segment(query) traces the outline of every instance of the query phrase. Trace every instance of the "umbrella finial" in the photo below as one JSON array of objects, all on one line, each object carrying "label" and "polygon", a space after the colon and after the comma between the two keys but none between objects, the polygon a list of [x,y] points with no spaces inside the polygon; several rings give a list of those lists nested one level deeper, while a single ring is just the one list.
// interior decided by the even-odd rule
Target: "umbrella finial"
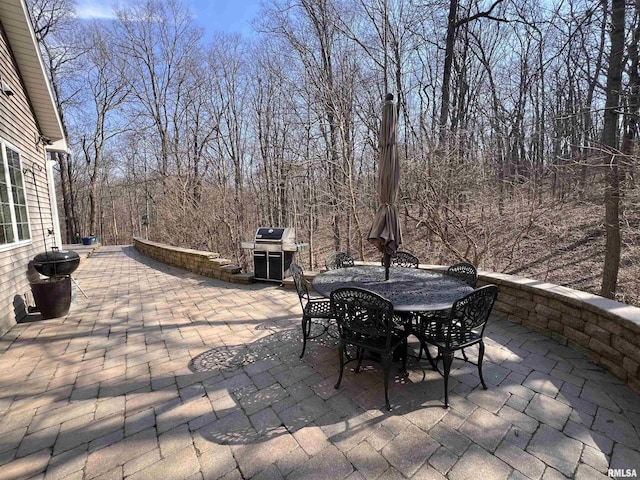
[{"label": "umbrella finial", "polygon": [[387,93],[385,97],[385,101],[392,101],[394,99],[394,95],[391,93]]}]

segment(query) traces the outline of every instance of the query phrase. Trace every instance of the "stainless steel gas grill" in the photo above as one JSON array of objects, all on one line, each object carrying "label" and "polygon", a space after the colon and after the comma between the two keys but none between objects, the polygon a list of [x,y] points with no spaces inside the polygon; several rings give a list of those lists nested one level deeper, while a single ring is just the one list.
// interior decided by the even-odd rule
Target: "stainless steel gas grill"
[{"label": "stainless steel gas grill", "polygon": [[293,260],[295,252],[306,249],[309,245],[306,243],[296,243],[295,238],[295,228],[259,227],[256,232],[254,241],[241,243],[241,248],[253,250],[254,276],[255,280],[281,281],[289,275],[289,268]]}]

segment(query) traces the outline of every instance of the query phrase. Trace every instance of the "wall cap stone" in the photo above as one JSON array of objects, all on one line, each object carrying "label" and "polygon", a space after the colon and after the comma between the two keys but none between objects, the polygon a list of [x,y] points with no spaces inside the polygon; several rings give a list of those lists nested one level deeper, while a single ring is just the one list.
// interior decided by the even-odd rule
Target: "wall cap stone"
[{"label": "wall cap stone", "polygon": [[203,251],[172,246],[171,245],[155,242],[137,237],[134,237],[134,244],[137,242],[153,247],[180,253],[184,253],[190,255],[207,258],[212,260],[220,257],[219,253]]},{"label": "wall cap stone", "polygon": [[508,286],[516,285],[523,290],[544,295],[586,310],[618,320],[623,319],[630,323],[636,331],[640,332],[640,308],[596,295],[566,287],[528,278],[512,275],[492,272],[478,271],[479,279],[485,282]]}]

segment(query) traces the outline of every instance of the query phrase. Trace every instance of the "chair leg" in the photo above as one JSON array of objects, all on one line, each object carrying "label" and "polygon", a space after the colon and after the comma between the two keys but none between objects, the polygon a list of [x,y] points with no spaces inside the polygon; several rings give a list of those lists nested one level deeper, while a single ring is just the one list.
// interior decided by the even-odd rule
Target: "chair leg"
[{"label": "chair leg", "polygon": [[443,360],[444,380],[445,408],[449,408],[448,395],[448,384],[449,376],[453,359],[453,352],[449,351],[445,351],[442,355]]},{"label": "chair leg", "polygon": [[421,341],[421,352],[423,348],[426,354],[426,357],[433,370],[438,370],[437,365],[432,357],[427,345]]},{"label": "chair leg", "polygon": [[402,364],[402,373],[407,376],[407,369],[406,369],[408,353],[407,354],[408,346],[408,341],[406,335],[403,341]]},{"label": "chair leg", "polygon": [[480,341],[479,345],[478,364],[478,371],[482,386],[486,391],[487,387],[483,377],[482,366],[483,359],[485,350],[485,347],[483,341]]},{"label": "chair leg", "polygon": [[355,369],[355,373],[359,373],[361,368],[361,366],[364,356],[364,349],[359,347],[357,350],[358,360],[358,361],[357,365]]},{"label": "chair leg", "polygon": [[384,355],[382,359],[383,372],[384,378],[384,383],[385,403],[387,410],[390,411],[391,409],[388,392],[389,387],[389,383],[391,360],[392,359],[391,355]]},{"label": "chair leg", "polygon": [[338,380],[334,387],[336,389],[338,389],[341,383],[342,377],[343,377],[344,367],[344,355],[345,347],[344,343],[340,342],[338,346],[338,351],[340,362],[340,372]]},{"label": "chair leg", "polygon": [[306,350],[307,346],[307,336],[308,338],[309,334],[307,331],[307,326],[309,323],[309,319],[303,315],[302,318],[302,353],[300,354],[300,358],[304,357],[304,351]]},{"label": "chair leg", "polygon": [[[418,363],[422,358],[423,351],[427,349],[426,345],[425,344],[422,339],[422,337],[420,333],[418,333],[422,330],[418,326],[418,330],[413,330],[409,333],[412,334],[419,340],[419,352],[417,358]],[[428,356],[428,351],[427,354]]]},{"label": "chair leg", "polygon": [[465,362],[468,362],[468,358],[466,354],[464,349],[461,350],[461,351],[463,358]]}]

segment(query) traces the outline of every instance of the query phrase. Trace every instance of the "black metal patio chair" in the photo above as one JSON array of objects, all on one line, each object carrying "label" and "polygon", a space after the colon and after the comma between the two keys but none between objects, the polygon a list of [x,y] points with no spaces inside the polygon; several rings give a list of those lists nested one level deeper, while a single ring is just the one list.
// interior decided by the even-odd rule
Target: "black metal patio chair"
[{"label": "black metal patio chair", "polygon": [[418,257],[408,252],[404,251],[397,251],[391,254],[390,261],[390,266],[393,266],[409,268],[418,268],[420,263]]},{"label": "black metal patio chair", "polygon": [[[446,274],[465,282],[471,287],[476,288],[477,282],[477,270],[475,266],[466,262],[461,262],[448,267]],[[443,311],[431,312],[423,312],[417,313],[415,321],[422,323],[433,321],[434,322],[440,322],[448,318],[450,311],[448,310],[441,310]],[[431,362],[431,360],[429,351],[424,349],[421,344],[417,359],[421,360],[423,349]],[[461,353],[466,361],[466,354],[463,349]]]},{"label": "black metal patio chair", "polygon": [[[431,319],[421,322],[414,326],[414,332],[427,352],[427,345],[436,346],[438,353],[434,360],[428,353],[428,358],[432,367],[444,377],[445,408],[449,407],[448,396],[448,383],[451,367],[455,352],[479,344],[479,350],[477,363],[471,362],[464,354],[462,360],[477,365],[482,388],[487,389],[482,372],[482,364],[485,348],[483,338],[485,328],[499,289],[494,285],[488,285],[478,289],[455,302],[452,307],[447,320]],[[440,359],[443,363],[443,370],[441,373],[437,365]]]},{"label": "black metal patio chair", "polygon": [[[339,388],[342,380],[345,367],[349,362],[357,360],[355,372],[359,372],[365,353],[370,353],[374,355],[373,359],[382,365],[384,381],[385,404],[387,409],[391,410],[388,393],[390,370],[394,352],[398,347],[402,347],[402,371],[406,374],[407,334],[405,329],[394,321],[394,312],[392,303],[376,294],[367,290],[353,287],[335,289],[331,294],[331,303],[338,326],[340,336],[338,344],[338,349],[340,364],[340,376],[334,388]],[[348,355],[346,350],[348,346],[356,347],[356,355],[352,357]]]},{"label": "black metal patio chair", "polygon": [[334,252],[327,256],[325,260],[325,266],[327,270],[334,270],[339,268],[350,267],[354,266],[354,260],[352,256],[348,253],[344,252]]},{"label": "black metal patio chair", "polygon": [[[301,305],[303,314],[301,323],[302,327],[303,341],[303,346],[300,358],[304,356],[308,340],[319,337],[327,332],[330,326],[331,320],[334,318],[332,314],[330,300],[322,297],[314,297],[309,294],[308,282],[304,277],[304,273],[301,267],[296,264],[291,264],[290,269]],[[318,327],[316,331],[312,331],[313,326]]]},{"label": "black metal patio chair", "polygon": [[475,266],[469,263],[465,262],[461,262],[450,266],[446,271],[447,275],[449,275],[459,279],[465,282],[472,287],[476,289],[477,279],[477,270]]}]

